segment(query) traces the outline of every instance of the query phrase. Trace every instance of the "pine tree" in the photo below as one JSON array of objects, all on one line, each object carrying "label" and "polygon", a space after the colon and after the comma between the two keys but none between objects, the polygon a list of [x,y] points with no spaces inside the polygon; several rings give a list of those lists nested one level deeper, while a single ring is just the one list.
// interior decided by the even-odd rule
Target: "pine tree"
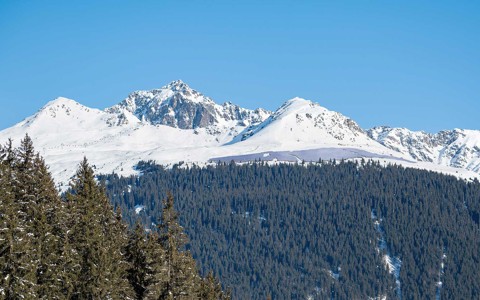
[{"label": "pine tree", "polygon": [[[127,271],[131,266],[126,257],[126,246],[128,242],[128,229],[127,224],[123,221],[120,208],[117,208],[117,211],[113,214],[114,218],[112,219],[105,218],[106,230],[105,232],[108,237],[109,244],[109,249],[113,249],[115,255],[109,255],[106,263],[112,266],[111,274],[113,277],[117,286],[119,295],[122,295],[124,299],[127,298],[134,299],[134,291],[128,280],[128,275]],[[112,207],[103,187],[102,185],[102,192],[106,200],[105,210],[113,213]]]},{"label": "pine tree", "polygon": [[197,297],[197,293],[200,279],[198,273],[195,262],[189,252],[184,249],[188,240],[186,235],[183,230],[182,226],[178,222],[178,214],[174,207],[174,199],[172,194],[168,193],[167,197],[163,202],[162,216],[158,226],[159,232],[159,241],[165,251],[166,275],[167,281],[161,292],[160,299],[191,299]]},{"label": "pine tree", "polygon": [[62,233],[61,224],[57,217],[62,212],[62,204],[59,197],[48,169],[39,154],[35,152],[32,141],[27,134],[18,149],[13,149],[11,139],[0,152],[3,166],[5,171],[2,177],[6,185],[10,185],[8,193],[14,199],[10,204],[10,212],[5,214],[5,220],[9,220],[11,225],[8,231],[9,241],[9,256],[14,258],[6,266],[12,274],[3,278],[10,278],[9,285],[10,297],[56,299],[63,298],[62,291],[62,283],[56,279],[61,273],[62,246],[60,240]]},{"label": "pine tree", "polygon": [[11,173],[10,166],[4,161],[5,157],[3,154],[0,158],[0,299],[7,299],[12,297],[15,293],[13,289],[15,285],[15,270],[16,264],[14,252],[15,240],[14,232],[17,227],[17,222],[15,205],[14,200],[11,183]]},{"label": "pine tree", "polygon": [[38,290],[38,298],[47,299],[59,299],[63,298],[63,283],[57,278],[63,276],[63,247],[62,238],[64,230],[62,226],[64,207],[56,189],[53,180],[43,159],[37,153],[34,162],[34,176],[37,182],[36,184],[35,199],[37,209],[34,218],[34,228],[36,235],[36,241],[35,245],[38,252],[37,280]]},{"label": "pine tree", "polygon": [[12,243],[10,249],[10,256],[13,258],[10,270],[10,280],[8,289],[9,296],[6,298],[15,298],[38,299],[37,269],[40,263],[40,251],[37,247],[38,237],[35,226],[35,217],[37,216],[38,208],[35,195],[37,186],[36,183],[34,162],[35,154],[32,141],[28,135],[22,140],[19,148],[14,149],[10,140],[4,152],[5,162],[9,166],[8,179],[12,187],[11,191],[14,197],[14,212],[16,215],[14,225],[11,229]]},{"label": "pine tree", "polygon": [[220,282],[214,276],[212,271],[210,271],[204,279],[203,277],[200,287],[199,299],[210,300],[217,300],[230,299],[230,295],[228,293],[224,293],[221,286]]},{"label": "pine tree", "polygon": [[129,282],[133,286],[136,295],[136,299],[158,299],[160,296],[160,291],[164,285],[166,277],[165,270],[165,254],[162,247],[158,243],[158,235],[154,232],[146,236],[143,226],[137,222],[133,231],[131,231],[126,249],[126,257],[131,267],[127,270]]},{"label": "pine tree", "polygon": [[136,223],[135,229],[130,233],[128,243],[126,247],[126,260],[130,263],[130,267],[127,271],[128,275],[128,279],[135,292],[136,299],[143,299],[146,291],[149,285],[148,279],[151,269],[148,263],[147,251],[146,247],[147,243],[143,228],[140,223]]},{"label": "pine tree", "polygon": [[157,231],[153,231],[148,234],[146,242],[146,262],[148,267],[149,273],[146,277],[147,285],[144,296],[144,299],[149,299],[154,300],[161,299],[162,294],[167,284],[168,279],[167,274],[167,268],[166,253],[165,251],[159,242],[159,237]]},{"label": "pine tree", "polygon": [[72,258],[72,262],[79,261],[79,273],[76,274],[77,280],[75,284],[72,299],[105,299],[110,298],[133,299],[133,290],[128,283],[126,270],[128,264],[125,259],[122,247],[124,246],[124,226],[120,226],[121,222],[115,214],[104,191],[95,180],[93,171],[85,158],[81,164],[71,184],[71,190],[67,196],[68,203],[71,220],[71,229],[68,235],[68,242],[75,250],[77,257]]}]

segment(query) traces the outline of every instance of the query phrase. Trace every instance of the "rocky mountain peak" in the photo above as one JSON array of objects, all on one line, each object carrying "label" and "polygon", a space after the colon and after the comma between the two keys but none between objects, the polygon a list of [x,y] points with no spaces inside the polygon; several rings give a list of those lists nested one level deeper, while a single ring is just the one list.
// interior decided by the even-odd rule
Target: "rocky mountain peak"
[{"label": "rocky mountain peak", "polygon": [[371,128],[368,132],[369,136],[383,145],[391,149],[401,153],[406,154],[418,161],[431,162],[442,165],[468,169],[476,172],[480,172],[480,131],[474,130],[466,130],[458,129],[441,131],[437,133],[427,133],[423,131],[412,131],[405,128],[394,128],[384,126]]},{"label": "rocky mountain peak", "polygon": [[165,94],[171,97],[175,96],[180,97],[184,99],[189,100],[193,102],[214,102],[210,99],[197,91],[193,89],[187,84],[181,80],[175,80],[164,86],[160,89],[156,89],[151,91],[152,93]]},{"label": "rocky mountain peak", "polygon": [[154,125],[165,125],[177,128],[184,129],[205,128],[209,126],[231,126],[250,124],[263,121],[269,114],[264,110],[253,111],[245,109],[231,103],[227,103],[223,105],[218,104],[208,97],[193,89],[181,80],[177,80],[169,83],[161,88],[147,91],[137,91],[131,94],[124,100],[120,103],[106,110],[111,113],[120,113],[123,111],[128,111],[144,122]]},{"label": "rocky mountain peak", "polygon": [[183,92],[188,91],[192,91],[192,89],[186,83],[181,80],[175,80],[171,82],[163,87],[161,88],[164,89],[168,89],[174,91]]}]

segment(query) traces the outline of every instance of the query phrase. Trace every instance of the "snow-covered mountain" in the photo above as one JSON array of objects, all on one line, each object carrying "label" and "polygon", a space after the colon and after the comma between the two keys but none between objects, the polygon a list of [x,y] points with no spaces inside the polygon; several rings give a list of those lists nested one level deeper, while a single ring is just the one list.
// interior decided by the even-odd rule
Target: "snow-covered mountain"
[{"label": "snow-covered mountain", "polygon": [[105,110],[114,114],[126,112],[131,113],[144,122],[154,125],[166,125],[182,129],[206,128],[210,126],[220,127],[225,126],[246,126],[260,122],[267,118],[270,112],[262,109],[250,110],[242,108],[229,102],[220,105],[216,103],[211,99],[192,89],[186,84],[180,80],[176,80],[161,88],[148,91],[137,91],[131,94],[119,104]]},{"label": "snow-covered mountain", "polygon": [[50,167],[53,175],[63,188],[73,174],[79,161],[85,156],[94,164],[98,173],[108,173],[115,172],[121,175],[135,174],[135,165],[141,160],[153,160],[166,165],[181,162],[202,164],[213,161],[230,159],[245,160],[253,159],[295,161],[315,161],[333,158],[370,158],[403,164],[408,166],[446,172],[464,177],[479,177],[479,131],[456,130],[432,135],[382,127],[365,131],[354,121],[337,112],[331,111],[313,102],[299,98],[289,100],[273,113],[263,109],[249,110],[228,102],[221,105],[191,88],[181,81],[175,81],[159,89],[134,92],[118,104],[104,110],[89,108],[67,98],[58,98],[48,103],[35,114],[10,128],[0,131],[0,142],[4,143],[10,137],[17,143],[28,133]]},{"label": "snow-covered mountain", "polygon": [[480,130],[468,130],[458,129],[442,131],[432,134],[421,131],[413,131],[403,128],[375,127],[368,131],[369,136],[389,148],[398,152],[405,154],[418,161],[429,162],[441,165],[467,169],[480,174]]},{"label": "snow-covered mountain", "polygon": [[257,125],[249,127],[248,130],[241,135],[241,140],[256,143],[278,143],[282,144],[294,141],[301,143],[303,147],[307,145],[315,147],[320,144],[324,146],[331,145],[355,146],[376,144],[360,127],[357,123],[337,112],[330,111],[316,103],[300,98],[295,98],[287,101],[268,118],[263,122]]}]

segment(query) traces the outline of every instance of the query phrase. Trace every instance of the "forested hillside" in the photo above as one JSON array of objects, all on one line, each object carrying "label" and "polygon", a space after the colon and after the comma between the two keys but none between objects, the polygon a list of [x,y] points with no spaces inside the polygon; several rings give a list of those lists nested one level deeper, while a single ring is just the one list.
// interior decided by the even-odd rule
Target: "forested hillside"
[{"label": "forested hillside", "polygon": [[204,271],[212,269],[220,278],[223,284],[231,287],[233,299],[264,299],[269,295],[274,299],[304,299],[309,296],[315,299],[365,299],[385,296],[389,299],[477,299],[480,294],[480,183],[463,181],[436,173],[393,166],[383,167],[371,162],[326,162],[308,165],[295,165],[283,164],[268,166],[261,163],[238,165],[232,163],[203,168],[176,166],[168,170],[145,161],[137,166],[142,175],[137,177],[120,178],[116,175],[103,176],[111,201],[124,211],[124,216],[132,225],[138,219],[148,226],[154,227],[162,211],[162,201],[169,190],[174,194],[176,209],[181,212],[179,220],[190,237],[189,249]]},{"label": "forested hillside", "polygon": [[137,165],[142,176],[121,178],[116,175],[101,176],[98,184],[86,159],[81,162],[68,192],[60,197],[45,163],[34,149],[31,140],[27,135],[17,149],[10,142],[0,148],[0,299],[228,299],[215,275],[220,278],[225,288],[230,287],[234,299],[337,299],[367,298],[410,299],[477,299],[480,293],[480,183],[463,181],[436,173],[393,166],[384,167],[372,162],[325,162],[303,165],[282,164],[269,166],[260,162],[240,165],[232,163],[203,168],[177,165],[168,170],[147,161]]},{"label": "forested hillside", "polygon": [[177,220],[177,213],[173,207],[173,198],[170,194],[163,200],[162,215],[157,222],[159,226],[146,235],[143,226],[137,225],[129,231],[119,211],[115,213],[103,188],[96,182],[93,171],[86,159],[81,163],[64,198],[60,197],[44,161],[34,149],[31,138],[26,135],[19,148],[13,148],[11,141],[0,149],[0,299],[216,299],[229,299],[228,295],[223,293],[220,285],[211,272],[203,279],[199,274],[195,262],[185,247],[187,238]]}]

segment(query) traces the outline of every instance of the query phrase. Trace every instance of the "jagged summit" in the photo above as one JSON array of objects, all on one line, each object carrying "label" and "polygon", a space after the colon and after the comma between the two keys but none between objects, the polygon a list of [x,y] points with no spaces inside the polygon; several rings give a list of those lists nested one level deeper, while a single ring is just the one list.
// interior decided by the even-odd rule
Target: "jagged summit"
[{"label": "jagged summit", "polygon": [[181,80],[175,80],[162,87],[161,89],[168,89],[174,91],[183,92],[188,91],[192,91],[188,84],[187,84]]},{"label": "jagged summit", "polygon": [[189,87],[185,82],[180,79],[176,80],[174,80],[169,83],[163,87],[161,88],[165,88],[174,89],[174,87],[181,87],[181,88],[185,87],[189,88]]},{"label": "jagged summit", "polygon": [[181,80],[175,80],[161,88],[148,91],[137,91],[131,94],[124,100],[120,103],[106,110],[111,113],[119,113],[123,111],[127,111],[133,114],[143,122],[155,125],[165,125],[182,129],[186,129],[205,128],[211,126],[222,126],[227,124],[234,127],[235,123],[251,125],[250,124],[263,121],[267,116],[265,116],[265,111],[258,110],[254,111],[241,108],[231,103],[222,105],[219,105],[210,98],[191,88]]},{"label": "jagged summit", "polygon": [[163,94],[166,98],[170,97],[174,95],[181,95],[185,99],[187,99],[193,102],[213,102],[213,100],[205,96],[201,93],[193,89],[186,83],[181,80],[175,80],[166,85],[159,89],[154,89],[149,92]]},{"label": "jagged summit", "polygon": [[433,134],[422,131],[414,131],[404,128],[393,128],[385,126],[371,128],[368,132],[368,135],[383,145],[398,152],[406,154],[418,161],[429,162],[447,166],[451,166],[471,170],[475,172],[480,172],[480,131],[476,130],[468,130],[458,129],[441,131]]}]

